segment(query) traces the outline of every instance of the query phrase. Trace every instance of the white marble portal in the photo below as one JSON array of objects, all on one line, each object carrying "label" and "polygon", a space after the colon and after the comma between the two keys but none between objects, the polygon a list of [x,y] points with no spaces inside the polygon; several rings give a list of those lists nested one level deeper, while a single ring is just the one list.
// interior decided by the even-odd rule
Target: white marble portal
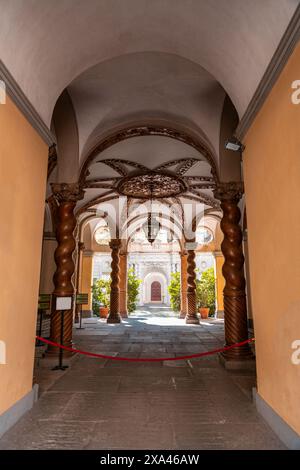
[{"label": "white marble portal", "polygon": [[[168,291],[168,286],[170,283],[172,272],[180,272],[181,263],[179,253],[170,252],[170,253],[155,252],[149,253],[128,253],[128,268],[133,268],[138,278],[142,280],[139,293],[138,304],[140,306],[151,303],[151,286],[152,282],[157,281],[161,284],[162,302],[170,307],[170,297]],[[105,278],[109,278],[111,269],[111,258],[110,253],[95,253],[94,258],[93,279]],[[214,266],[214,257],[212,253],[197,253],[196,257],[197,277],[200,277],[201,273],[207,269]]]}]

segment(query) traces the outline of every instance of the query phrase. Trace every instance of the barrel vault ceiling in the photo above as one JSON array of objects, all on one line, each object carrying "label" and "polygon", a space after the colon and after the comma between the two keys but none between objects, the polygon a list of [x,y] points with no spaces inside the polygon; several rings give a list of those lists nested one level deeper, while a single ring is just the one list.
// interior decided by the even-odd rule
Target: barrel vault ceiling
[{"label": "barrel vault ceiling", "polygon": [[[198,149],[174,139],[156,135],[138,136],[115,143],[93,157],[82,180],[86,193],[79,206],[81,210],[96,205],[103,199],[130,192],[126,178],[137,185],[136,175],[143,180],[143,174],[150,170],[153,174],[167,175],[170,186],[181,185],[181,191],[166,199],[179,197],[182,204],[186,201],[203,202],[206,208],[218,209],[218,202],[213,199],[213,187],[222,168],[225,128],[228,138],[244,113],[298,5],[299,0],[225,0],[163,0],[53,0],[46,2],[38,0],[0,0],[0,58],[44,122],[55,135],[57,143],[58,164],[49,181],[72,182],[78,181],[85,161],[99,141],[116,130],[131,126],[149,125],[177,129],[197,137],[209,151],[214,164]],[[239,168],[240,161],[229,151],[225,163]],[[234,170],[232,179],[237,179],[238,171]]]}]

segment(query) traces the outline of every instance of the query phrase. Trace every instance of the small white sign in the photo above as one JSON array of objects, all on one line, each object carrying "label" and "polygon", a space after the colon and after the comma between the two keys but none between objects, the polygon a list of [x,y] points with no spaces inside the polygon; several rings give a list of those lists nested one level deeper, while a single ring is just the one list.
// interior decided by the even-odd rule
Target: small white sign
[{"label": "small white sign", "polygon": [[0,340],[0,364],[1,364],[5,365],[6,363],[6,345],[4,341]]},{"label": "small white sign", "polygon": [[71,310],[72,308],[72,298],[71,296],[69,297],[56,297],[56,310]]},{"label": "small white sign", "polygon": [[6,104],[6,86],[4,82],[5,81],[0,80],[0,104]]}]

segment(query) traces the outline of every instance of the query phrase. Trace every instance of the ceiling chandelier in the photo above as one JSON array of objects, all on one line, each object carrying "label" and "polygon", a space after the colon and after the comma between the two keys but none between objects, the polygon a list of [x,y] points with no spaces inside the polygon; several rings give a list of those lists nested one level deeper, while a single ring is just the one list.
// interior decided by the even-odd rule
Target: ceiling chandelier
[{"label": "ceiling chandelier", "polygon": [[148,241],[151,245],[155,240],[160,230],[161,226],[161,225],[155,216],[150,212],[151,213],[148,213],[147,221],[142,225],[143,230]]},{"label": "ceiling chandelier", "polygon": [[155,240],[161,228],[161,224],[160,223],[157,219],[152,213],[152,206],[153,190],[153,186],[150,182],[150,212],[148,212],[147,220],[142,226],[142,228],[148,241],[151,245]]}]

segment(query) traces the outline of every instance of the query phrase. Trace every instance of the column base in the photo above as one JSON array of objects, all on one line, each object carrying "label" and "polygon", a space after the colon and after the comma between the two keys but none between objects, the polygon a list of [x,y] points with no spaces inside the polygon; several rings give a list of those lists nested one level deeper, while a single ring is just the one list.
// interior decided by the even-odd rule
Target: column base
[{"label": "column base", "polygon": [[120,313],[121,317],[122,318],[128,318],[128,313],[126,312],[122,312]]},{"label": "column base", "polygon": [[188,324],[195,324],[199,325],[200,323],[199,317],[197,316],[192,316],[186,315],[185,319],[185,323]]},{"label": "column base", "polygon": [[118,313],[119,314],[114,314],[113,316],[109,315],[107,318],[107,323],[110,324],[117,324],[122,322],[122,320],[120,314]]},{"label": "column base", "polygon": [[227,370],[248,370],[255,371],[256,369],[256,362],[255,357],[250,355],[247,357],[243,357],[232,359],[234,358],[229,358],[223,353],[219,353],[218,355],[220,364]]},{"label": "column base", "polygon": [[185,319],[186,317],[186,313],[184,312],[180,312],[179,317],[179,319]]}]

